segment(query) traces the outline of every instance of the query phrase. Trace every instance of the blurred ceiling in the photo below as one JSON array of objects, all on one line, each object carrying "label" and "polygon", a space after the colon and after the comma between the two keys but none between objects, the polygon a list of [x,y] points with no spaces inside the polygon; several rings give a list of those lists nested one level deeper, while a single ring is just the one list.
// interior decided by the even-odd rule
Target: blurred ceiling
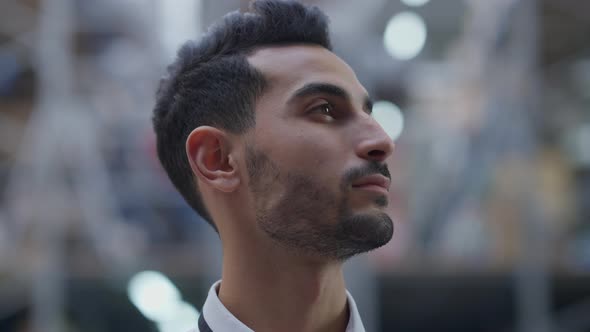
[{"label": "blurred ceiling", "polygon": [[[363,75],[371,78],[377,74],[377,81],[381,67],[392,61],[382,61],[386,55],[381,46],[380,41],[386,21],[394,13],[407,9],[415,11],[423,16],[432,32],[433,39],[428,39],[426,53],[438,58],[462,27],[461,19],[465,10],[465,0],[431,1],[423,7],[408,8],[396,0],[367,0],[363,2],[348,0],[331,1],[327,0],[307,0],[303,2],[318,5],[326,10],[332,18],[332,25],[339,53],[356,68],[379,67],[377,71],[367,69]],[[539,4],[540,61],[542,66],[552,67],[584,57],[590,57],[590,14],[590,1],[568,0],[541,0]],[[20,66],[19,75],[13,81],[13,90],[7,94],[2,92],[1,97],[28,99],[33,95],[35,80],[33,76],[31,50],[27,47],[26,37],[31,37],[32,26],[23,26],[25,21],[12,19],[19,13],[38,13],[40,0],[7,0],[0,3],[0,56],[4,51],[14,52]],[[126,31],[105,31],[111,29],[125,29],[126,24],[113,22],[110,20],[136,21],[137,12],[132,9],[139,5],[135,0],[101,2],[103,7],[111,7],[104,10],[100,17],[109,19],[102,31],[88,34],[85,18],[79,18],[78,23],[85,35],[96,39],[96,43],[104,43],[107,36],[125,35]],[[228,11],[247,7],[248,0],[237,0],[219,1],[203,0],[203,25],[206,26]],[[76,0],[77,8],[96,7],[96,3],[86,0]],[[405,67],[403,63],[389,65],[395,67],[383,71],[390,72]],[[358,40],[368,43],[363,48],[359,48]],[[127,8],[130,13],[123,13]],[[85,14],[83,9],[79,14]]]}]

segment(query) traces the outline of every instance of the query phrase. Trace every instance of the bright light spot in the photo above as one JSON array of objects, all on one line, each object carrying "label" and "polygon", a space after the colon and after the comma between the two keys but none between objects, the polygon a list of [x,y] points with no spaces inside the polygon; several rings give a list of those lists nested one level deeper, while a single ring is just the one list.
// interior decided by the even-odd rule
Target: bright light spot
[{"label": "bright light spot", "polygon": [[425,44],[427,34],[426,30],[426,26],[422,18],[417,14],[410,12],[402,12],[392,17],[387,24],[384,35],[384,46],[391,56],[401,60],[408,60],[418,55],[423,48]]},{"label": "bright light spot", "polygon": [[199,312],[191,305],[185,302],[179,302],[173,316],[167,321],[162,321],[157,324],[160,332],[171,332],[186,331],[193,330],[197,325],[199,317]]},{"label": "bright light spot", "polygon": [[390,137],[395,140],[400,136],[403,130],[404,124],[404,118],[402,113],[400,109],[394,104],[390,102],[386,101],[377,101],[373,106],[373,116],[376,120]]},{"label": "bright light spot", "polygon": [[197,324],[199,316],[199,312],[190,304],[182,301],[181,296],[179,291],[167,277],[160,273],[155,271],[144,271],[137,274],[129,281],[128,288],[128,296],[132,302],[145,317],[155,322],[161,332],[184,331],[194,329]]},{"label": "bright light spot", "polygon": [[158,24],[163,54],[166,62],[174,58],[179,47],[187,40],[194,40],[201,34],[200,23],[202,1],[196,0],[160,0],[156,2],[156,13],[158,13]]},{"label": "bright light spot", "polygon": [[410,6],[417,7],[422,6],[429,2],[429,0],[401,0],[401,2],[408,6]]},{"label": "bright light spot", "polygon": [[164,321],[170,321],[174,316],[181,301],[181,296],[179,291],[167,277],[160,273],[155,271],[144,271],[135,275],[128,283],[128,295],[131,301],[146,318],[159,322]]}]

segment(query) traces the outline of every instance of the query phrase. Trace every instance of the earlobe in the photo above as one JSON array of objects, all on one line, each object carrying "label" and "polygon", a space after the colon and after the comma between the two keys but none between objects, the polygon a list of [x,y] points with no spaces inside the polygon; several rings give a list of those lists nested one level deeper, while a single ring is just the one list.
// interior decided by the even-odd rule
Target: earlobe
[{"label": "earlobe", "polygon": [[223,192],[231,192],[236,190],[240,183],[240,179],[238,170],[232,154],[232,146],[227,134],[216,128],[206,126],[202,126],[193,130],[189,135],[186,142],[186,152],[193,174],[203,183],[213,188]]}]

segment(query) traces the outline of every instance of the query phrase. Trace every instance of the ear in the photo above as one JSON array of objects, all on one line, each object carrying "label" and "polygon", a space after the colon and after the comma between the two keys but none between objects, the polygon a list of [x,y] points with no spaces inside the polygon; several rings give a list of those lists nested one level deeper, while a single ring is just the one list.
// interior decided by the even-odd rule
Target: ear
[{"label": "ear", "polygon": [[213,188],[223,192],[232,192],[237,189],[240,183],[240,179],[235,158],[232,152],[232,146],[231,141],[226,133],[216,128],[207,126],[202,126],[193,130],[189,135],[186,141],[186,153],[193,173],[205,184]]}]

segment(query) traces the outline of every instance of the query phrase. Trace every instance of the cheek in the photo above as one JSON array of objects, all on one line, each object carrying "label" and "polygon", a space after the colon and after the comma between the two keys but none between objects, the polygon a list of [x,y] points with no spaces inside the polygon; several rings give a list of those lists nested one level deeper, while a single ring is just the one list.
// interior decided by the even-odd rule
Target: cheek
[{"label": "cheek", "polygon": [[257,120],[257,128],[255,138],[255,144],[275,162],[282,172],[296,173],[310,177],[320,184],[332,187],[339,186],[346,167],[350,162],[350,156],[353,150],[348,146],[345,130],[335,125],[313,122],[304,118],[285,118],[274,114],[272,115],[260,116]]},{"label": "cheek", "polygon": [[296,123],[289,126],[275,126],[273,132],[267,131],[263,139],[266,146],[266,150],[273,158],[277,162],[286,164],[280,166],[294,166],[304,168],[312,168],[314,169],[326,167],[333,163],[342,165],[344,153],[343,149],[344,141],[338,137],[337,132],[331,132],[326,128],[321,128],[319,124],[311,124],[306,127]]},{"label": "cheek", "polygon": [[344,163],[342,156],[337,147],[328,140],[324,139],[323,140],[317,139],[312,136],[301,135],[285,142],[275,151],[276,155],[276,160],[281,163],[281,168],[292,173],[304,174],[320,183],[330,182],[337,179],[342,171]]}]

